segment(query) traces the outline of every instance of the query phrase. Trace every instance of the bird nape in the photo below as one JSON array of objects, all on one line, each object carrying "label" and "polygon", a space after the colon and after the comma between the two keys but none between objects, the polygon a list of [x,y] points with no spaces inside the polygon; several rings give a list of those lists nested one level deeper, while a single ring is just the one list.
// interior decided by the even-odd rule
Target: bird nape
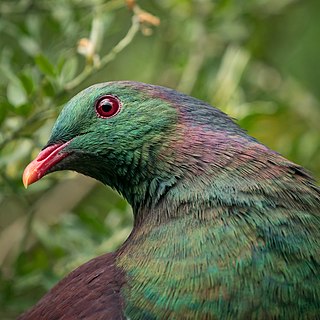
[{"label": "bird nape", "polygon": [[320,313],[320,191],[306,171],[260,143],[248,135],[223,112],[199,100],[167,88],[134,82],[124,81],[98,84],[85,89],[68,102],[55,123],[49,142],[25,170],[23,179],[25,187],[51,172],[61,170],[73,170],[92,177],[114,188],[128,200],[134,211],[134,227],[128,239],[116,252],[103,255],[88,262],[72,272],[45,295],[35,306],[22,315],[20,319],[260,319],[316,319]]}]

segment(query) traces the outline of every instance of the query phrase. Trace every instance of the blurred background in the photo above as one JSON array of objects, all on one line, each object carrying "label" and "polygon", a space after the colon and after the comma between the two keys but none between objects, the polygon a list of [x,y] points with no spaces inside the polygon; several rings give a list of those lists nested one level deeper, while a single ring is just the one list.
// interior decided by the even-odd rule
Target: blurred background
[{"label": "blurred background", "polygon": [[0,319],[11,319],[34,303],[64,275],[90,258],[117,248],[129,234],[132,224],[132,216],[130,206],[113,191],[89,178],[68,172],[55,173],[46,177],[27,190],[23,188],[21,177],[24,168],[36,155],[48,139],[52,125],[64,103],[77,92],[94,83],[113,80],[135,80],[171,87],[211,103],[234,117],[250,134],[291,160],[306,167],[320,181],[320,2],[316,0],[252,0],[248,1],[212,0],[185,1],[181,0],[144,1],[62,0],[2,0],[0,4],[0,267]]}]

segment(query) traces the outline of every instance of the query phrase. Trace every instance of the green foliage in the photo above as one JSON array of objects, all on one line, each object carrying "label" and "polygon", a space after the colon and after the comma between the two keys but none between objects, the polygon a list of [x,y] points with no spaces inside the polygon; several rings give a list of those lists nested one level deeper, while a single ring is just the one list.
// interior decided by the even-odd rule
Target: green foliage
[{"label": "green foliage", "polygon": [[[140,7],[127,8],[122,0],[92,0],[84,2],[67,0],[49,1],[1,1],[0,6],[0,208],[0,319],[10,319],[39,299],[41,295],[69,271],[90,258],[107,251],[114,250],[128,235],[132,222],[130,210],[125,201],[112,191],[90,180],[68,173],[50,175],[26,191],[22,187],[21,176],[24,168],[46,142],[53,122],[65,102],[84,87],[97,82],[128,79],[153,83],[175,88],[216,105],[237,119],[249,133],[295,162],[301,164],[313,172],[316,178],[320,179],[320,91],[316,81],[320,76],[317,60],[320,54],[318,13],[320,2],[291,0],[235,1],[218,0],[184,1],[139,1]],[[142,8],[162,19],[159,27],[156,17],[146,13]]]}]

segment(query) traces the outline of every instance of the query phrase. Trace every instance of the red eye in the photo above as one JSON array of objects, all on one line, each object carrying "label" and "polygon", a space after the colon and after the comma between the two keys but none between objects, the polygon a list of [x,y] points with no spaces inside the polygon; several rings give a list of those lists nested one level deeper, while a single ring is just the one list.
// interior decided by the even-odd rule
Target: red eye
[{"label": "red eye", "polygon": [[104,118],[109,118],[118,114],[121,108],[121,103],[117,97],[110,95],[105,95],[98,99],[95,106],[96,112],[99,117]]}]

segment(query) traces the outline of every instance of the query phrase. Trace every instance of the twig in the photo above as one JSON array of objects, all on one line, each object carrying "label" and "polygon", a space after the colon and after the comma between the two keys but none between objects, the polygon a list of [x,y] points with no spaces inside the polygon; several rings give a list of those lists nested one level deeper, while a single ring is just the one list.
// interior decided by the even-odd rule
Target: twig
[{"label": "twig", "polygon": [[140,26],[138,18],[136,15],[133,15],[132,22],[131,26],[126,35],[108,54],[103,57],[98,65],[87,65],[81,73],[75,78],[64,86],[64,91],[69,91],[75,88],[89,77],[93,72],[101,69],[107,65],[110,62],[115,59],[116,55],[121,52],[124,48],[128,46],[135,36],[139,30],[139,26]]}]

